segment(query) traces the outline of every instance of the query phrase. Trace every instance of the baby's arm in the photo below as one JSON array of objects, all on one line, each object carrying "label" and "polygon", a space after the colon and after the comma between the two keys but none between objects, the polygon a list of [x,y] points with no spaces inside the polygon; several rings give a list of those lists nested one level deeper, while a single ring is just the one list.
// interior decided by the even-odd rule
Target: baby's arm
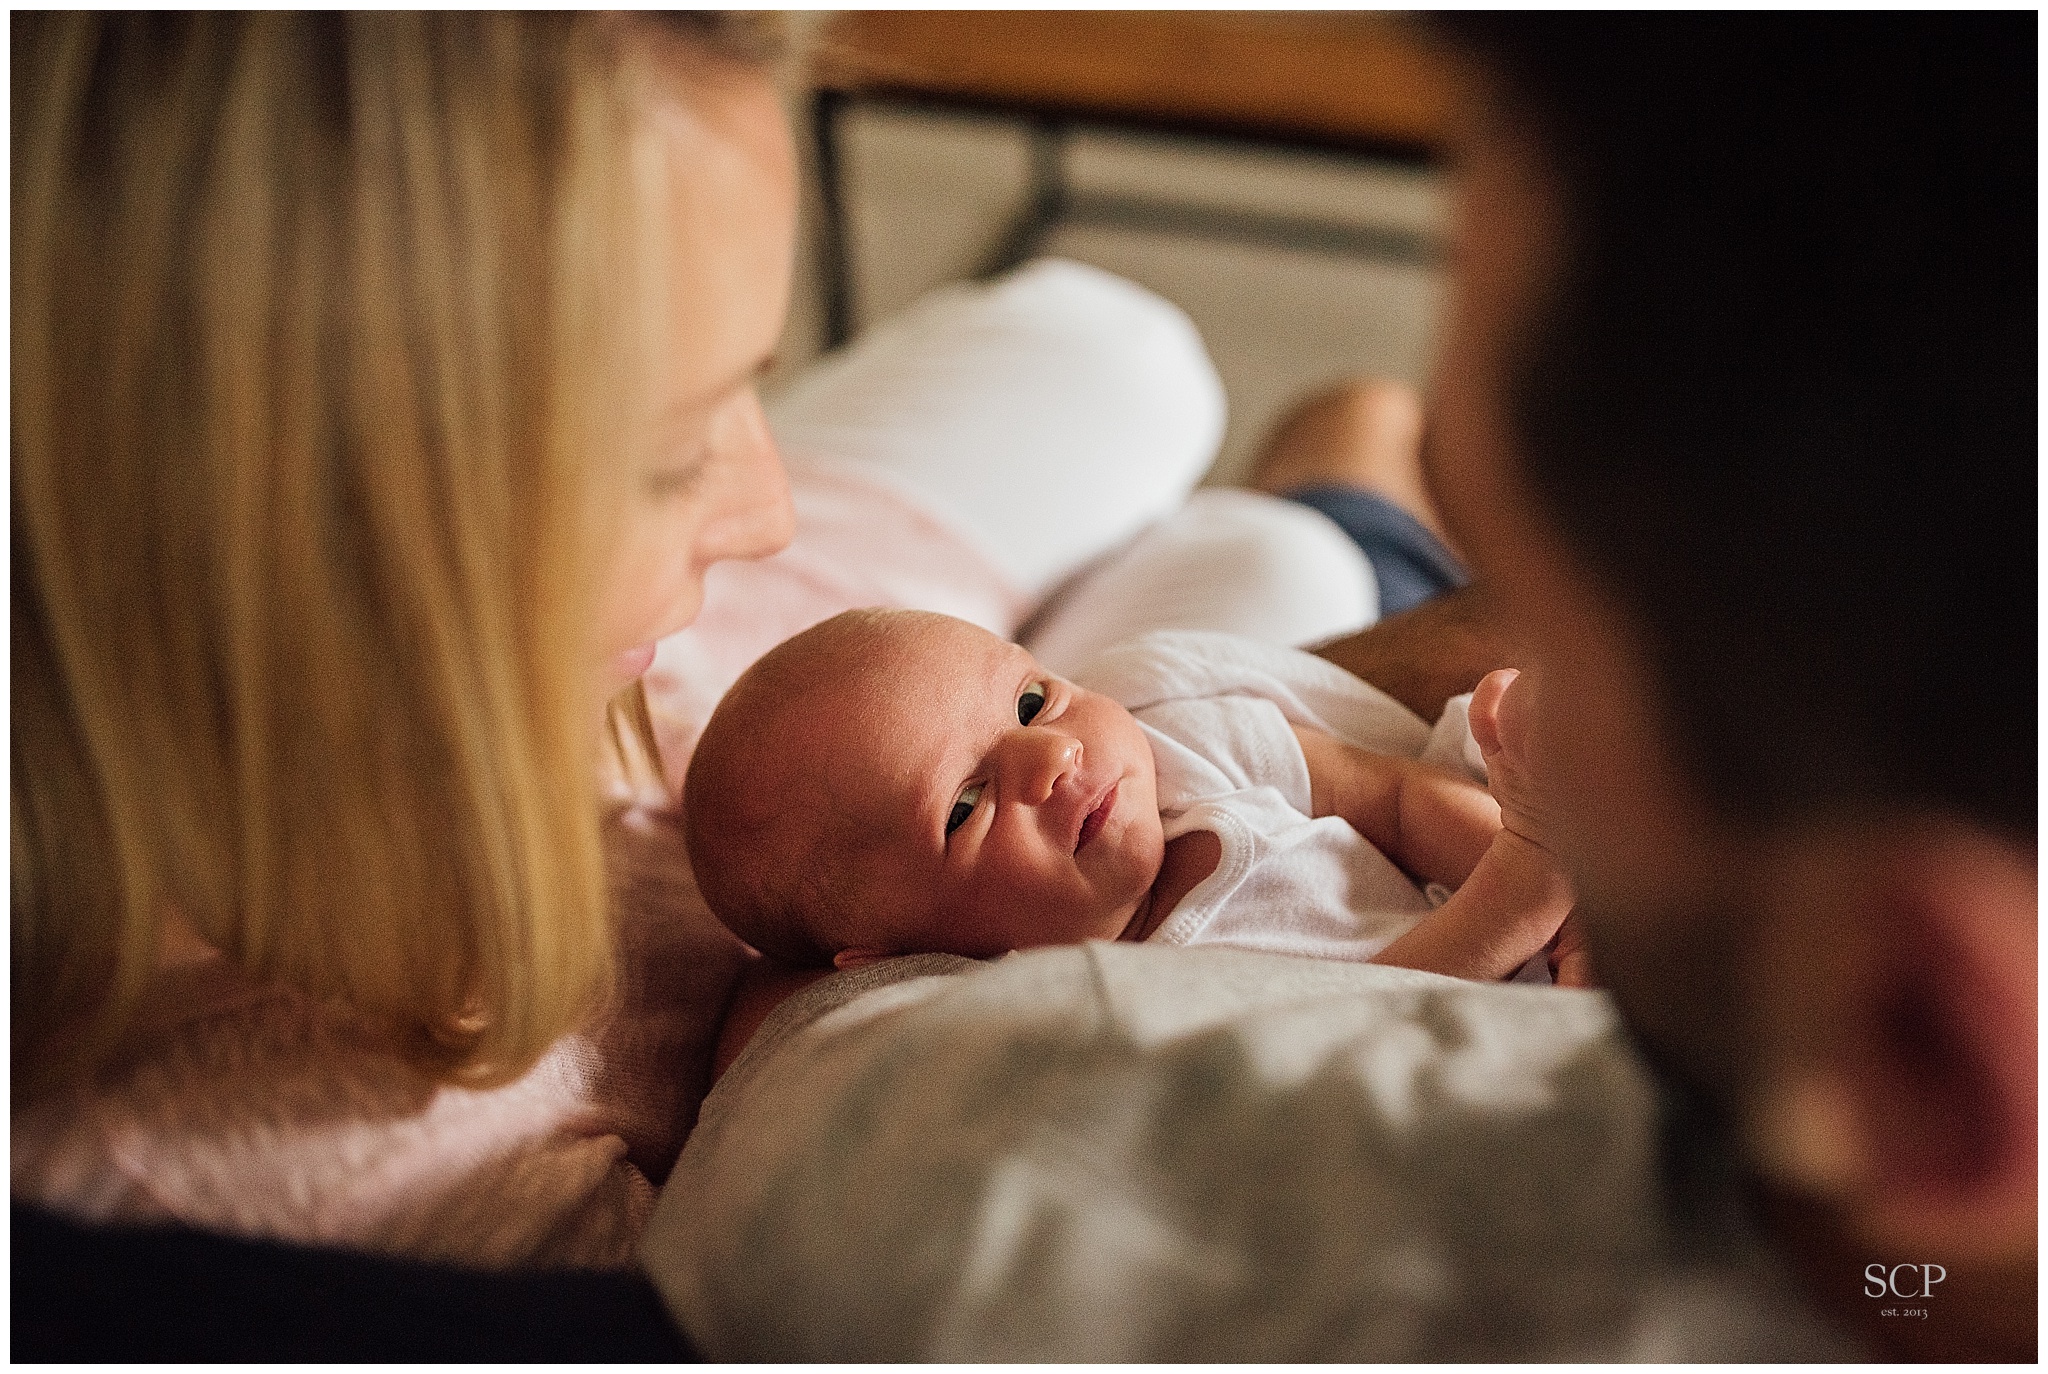
[{"label": "baby's arm", "polygon": [[1502,754],[1498,725],[1500,703],[1514,675],[1506,673],[1483,683],[1475,699],[1475,730],[1506,811],[1485,790],[1412,761],[1369,753],[1311,731],[1297,730],[1309,767],[1317,814],[1340,814],[1365,837],[1419,879],[1458,886],[1451,898],[1377,955],[1375,961],[1475,979],[1504,978],[1546,947],[1574,903],[1570,885],[1541,842],[1518,766]]},{"label": "baby's arm", "polygon": [[1543,950],[1559,929],[1574,904],[1571,886],[1546,850],[1513,831],[1502,829],[1463,885],[1448,900],[1377,954],[1373,961],[1472,979],[1503,979]]},{"label": "baby's arm", "polygon": [[1293,727],[1308,766],[1314,817],[1339,816],[1351,824],[1360,834],[1420,882],[1458,887],[1467,881],[1502,827],[1500,807],[1484,788],[1415,760],[1372,752],[1300,726]]}]

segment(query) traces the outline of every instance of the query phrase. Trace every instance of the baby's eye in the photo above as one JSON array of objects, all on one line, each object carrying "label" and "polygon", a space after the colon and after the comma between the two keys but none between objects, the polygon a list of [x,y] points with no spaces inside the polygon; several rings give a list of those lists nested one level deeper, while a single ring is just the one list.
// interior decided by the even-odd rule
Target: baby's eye
[{"label": "baby's eye", "polygon": [[1043,684],[1035,684],[1022,693],[1018,701],[1017,713],[1021,725],[1029,725],[1040,712],[1046,703],[1046,694]]},{"label": "baby's eye", "polygon": [[975,808],[983,791],[983,784],[973,784],[963,790],[951,810],[945,826],[945,832],[948,836],[967,820]]}]

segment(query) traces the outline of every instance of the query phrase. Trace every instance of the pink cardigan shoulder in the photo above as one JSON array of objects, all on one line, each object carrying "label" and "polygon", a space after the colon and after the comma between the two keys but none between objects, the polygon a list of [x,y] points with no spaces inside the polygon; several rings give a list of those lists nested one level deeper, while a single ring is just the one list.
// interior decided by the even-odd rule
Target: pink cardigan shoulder
[{"label": "pink cardigan shoulder", "polygon": [[651,1182],[626,1157],[626,1144],[594,1091],[593,1053],[581,1036],[564,1040],[520,1081],[488,1092],[437,1086],[350,1018],[288,991],[250,987],[216,959],[161,975],[126,1052],[96,1080],[15,1112],[12,1125],[12,1192],[93,1221],[184,1223],[218,1231],[490,1266],[531,1263],[607,1267],[625,1264],[652,1202]]}]

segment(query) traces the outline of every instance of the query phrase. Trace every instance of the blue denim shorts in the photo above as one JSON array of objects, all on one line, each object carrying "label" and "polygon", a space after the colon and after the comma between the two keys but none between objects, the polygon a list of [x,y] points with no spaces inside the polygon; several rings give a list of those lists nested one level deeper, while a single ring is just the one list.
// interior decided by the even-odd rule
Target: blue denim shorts
[{"label": "blue denim shorts", "polygon": [[1285,498],[1313,508],[1337,523],[1363,551],[1373,568],[1379,588],[1381,618],[1392,616],[1470,581],[1469,573],[1430,530],[1400,506],[1368,490],[1339,484],[1313,485],[1285,493]]}]

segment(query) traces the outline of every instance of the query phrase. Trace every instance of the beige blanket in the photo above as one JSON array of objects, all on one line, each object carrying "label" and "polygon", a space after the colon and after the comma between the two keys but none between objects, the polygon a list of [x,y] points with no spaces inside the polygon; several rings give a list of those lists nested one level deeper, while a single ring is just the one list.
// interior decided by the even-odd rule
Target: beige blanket
[{"label": "beige blanket", "polygon": [[1222,950],[1100,943],[1020,954],[986,966],[941,955],[895,960],[827,980],[783,1006],[713,1093],[648,1227],[642,1257],[687,1331],[713,1359],[950,1360],[1805,1360],[1838,1355],[1730,1206],[1708,1228],[1675,1219],[1658,1169],[1655,1093],[1602,994],[1463,982],[1403,970]]}]

